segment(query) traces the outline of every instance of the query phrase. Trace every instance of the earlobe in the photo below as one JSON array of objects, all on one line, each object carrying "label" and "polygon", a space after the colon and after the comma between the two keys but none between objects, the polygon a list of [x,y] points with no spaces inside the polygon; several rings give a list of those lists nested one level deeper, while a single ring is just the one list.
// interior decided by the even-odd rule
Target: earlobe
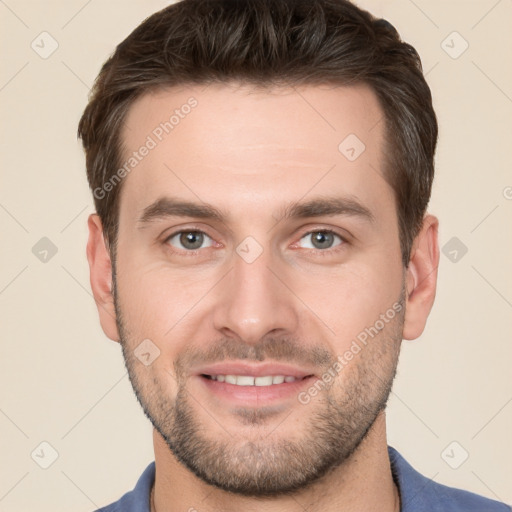
[{"label": "earlobe", "polygon": [[98,309],[101,326],[107,337],[115,341],[119,341],[119,333],[118,333],[112,288],[112,267],[109,252],[105,244],[101,220],[97,214],[91,214],[88,219],[89,238],[87,245],[87,258],[89,263],[90,273],[90,282],[94,298]]},{"label": "earlobe", "polygon": [[411,256],[406,275],[406,309],[403,333],[403,338],[409,340],[415,339],[421,335],[434,302],[437,283],[437,272],[439,261],[438,230],[438,219],[432,215],[425,215],[422,227],[415,239],[411,252]]}]

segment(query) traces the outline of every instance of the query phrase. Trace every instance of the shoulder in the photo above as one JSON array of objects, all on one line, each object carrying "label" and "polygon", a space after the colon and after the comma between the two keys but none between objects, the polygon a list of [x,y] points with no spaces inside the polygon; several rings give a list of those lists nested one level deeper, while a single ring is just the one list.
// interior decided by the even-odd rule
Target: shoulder
[{"label": "shoulder", "polygon": [[402,504],[401,512],[512,512],[511,507],[505,504],[468,491],[451,487],[437,483],[419,473],[392,447],[388,445],[388,450],[393,476],[400,492]]},{"label": "shoulder", "polygon": [[140,477],[135,486],[132,490],[126,493],[117,501],[106,506],[96,510],[95,512],[149,512],[149,499],[150,493],[155,477],[155,463],[151,462],[146,468]]}]

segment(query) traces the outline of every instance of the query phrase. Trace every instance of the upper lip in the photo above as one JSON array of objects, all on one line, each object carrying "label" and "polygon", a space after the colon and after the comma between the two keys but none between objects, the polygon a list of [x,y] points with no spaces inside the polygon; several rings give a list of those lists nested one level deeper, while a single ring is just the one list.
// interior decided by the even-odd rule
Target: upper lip
[{"label": "upper lip", "polygon": [[221,362],[199,368],[196,373],[198,375],[244,375],[256,377],[274,375],[292,376],[298,379],[313,375],[313,372],[289,364],[275,363],[270,363],[250,364],[246,362]]}]

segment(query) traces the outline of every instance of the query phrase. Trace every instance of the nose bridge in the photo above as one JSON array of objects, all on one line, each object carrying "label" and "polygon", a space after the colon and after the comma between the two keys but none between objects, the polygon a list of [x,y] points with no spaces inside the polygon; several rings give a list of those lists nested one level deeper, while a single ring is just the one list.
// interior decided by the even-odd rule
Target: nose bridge
[{"label": "nose bridge", "polygon": [[233,256],[233,269],[223,281],[221,296],[216,308],[214,319],[216,328],[231,336],[235,335],[247,343],[257,343],[271,331],[280,330],[291,332],[297,328],[297,314],[294,304],[294,297],[278,276],[279,272],[279,265],[269,249],[256,246],[252,240],[241,242]]}]

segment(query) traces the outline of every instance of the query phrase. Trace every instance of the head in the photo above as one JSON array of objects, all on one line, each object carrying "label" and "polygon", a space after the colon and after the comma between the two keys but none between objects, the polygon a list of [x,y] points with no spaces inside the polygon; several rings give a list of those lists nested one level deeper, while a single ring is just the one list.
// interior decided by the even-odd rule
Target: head
[{"label": "head", "polygon": [[[145,412],[177,460],[203,480],[225,490],[250,495],[273,495],[303,488],[347,460],[361,444],[385,408],[395,373],[401,341],[421,335],[434,298],[438,255],[436,218],[426,214],[433,178],[437,123],[418,55],[389,24],[343,0],[183,0],[149,17],[122,42],[101,70],[78,128],[86,153],[87,174],[98,214],[91,216],[88,250],[92,286],[105,334],[121,343],[132,385]],[[248,372],[255,368],[294,373],[297,381],[269,385],[260,396],[240,385],[233,396],[227,384],[211,378],[225,371]]]}]

